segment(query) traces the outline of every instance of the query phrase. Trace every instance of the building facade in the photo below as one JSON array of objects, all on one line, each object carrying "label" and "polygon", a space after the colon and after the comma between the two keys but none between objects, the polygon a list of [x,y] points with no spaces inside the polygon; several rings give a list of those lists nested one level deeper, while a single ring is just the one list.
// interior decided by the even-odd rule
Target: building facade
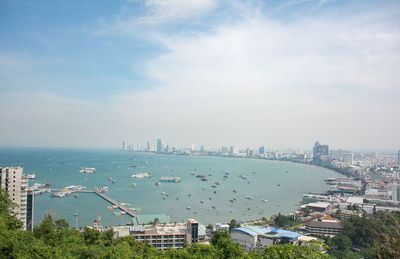
[{"label": "building facade", "polygon": [[33,225],[34,198],[33,188],[28,188],[28,176],[23,174],[23,167],[0,167],[0,188],[5,189],[9,196],[12,202],[18,205],[14,210],[17,218],[22,221],[23,225],[23,229],[32,231]]},{"label": "building facade", "polygon": [[193,219],[189,219],[187,223],[166,224],[125,226],[114,227],[115,237],[119,237],[132,236],[139,242],[147,243],[155,247],[160,250],[164,250],[172,248],[179,249],[184,248],[185,244],[190,245],[193,243],[197,243],[199,239],[199,223]]},{"label": "building facade", "polygon": [[313,160],[316,161],[328,161],[329,159],[329,146],[327,145],[319,145],[321,144],[317,141],[314,146],[313,149]]}]

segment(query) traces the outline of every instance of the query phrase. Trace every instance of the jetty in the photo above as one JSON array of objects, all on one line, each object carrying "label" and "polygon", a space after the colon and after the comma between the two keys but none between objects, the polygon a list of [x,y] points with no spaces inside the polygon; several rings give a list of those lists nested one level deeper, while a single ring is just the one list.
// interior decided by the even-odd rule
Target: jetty
[{"label": "jetty", "polygon": [[94,190],[94,194],[95,193],[113,205],[118,207],[121,210],[125,212],[132,217],[136,217],[136,213],[133,212],[129,210],[128,209],[127,207],[123,206],[119,203],[108,196],[107,195],[103,193],[98,190]]}]

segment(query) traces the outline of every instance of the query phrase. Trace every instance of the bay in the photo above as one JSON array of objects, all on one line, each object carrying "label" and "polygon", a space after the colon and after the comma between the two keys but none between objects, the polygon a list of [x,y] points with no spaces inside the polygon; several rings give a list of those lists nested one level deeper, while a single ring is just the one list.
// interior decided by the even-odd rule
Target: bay
[{"label": "bay", "polygon": [[[278,213],[288,214],[295,211],[304,193],[325,191],[330,188],[322,180],[332,177],[337,177],[338,173],[322,168],[309,165],[278,161],[219,157],[164,155],[149,153],[130,153],[111,150],[65,149],[26,148],[22,149],[2,148],[0,152],[0,166],[24,166],[24,174],[36,174],[36,180],[29,182],[52,183],[51,188],[61,188],[71,185],[84,185],[88,190],[109,186],[108,196],[120,202],[125,202],[142,209],[138,214],[165,214],[171,217],[171,222],[182,222],[189,218],[194,218],[205,224],[220,222],[227,222],[234,218],[238,220],[246,220],[269,217]],[[100,211],[102,226],[125,225],[131,221],[130,215],[114,216],[106,207],[109,203],[93,193],[80,193],[78,199],[72,195],[62,198],[53,198],[47,193],[35,196],[35,224],[39,223],[43,215],[49,213],[58,218],[65,218],[74,227],[77,219],[78,226],[92,225]],[[159,186],[154,184],[163,176],[176,176],[182,179],[181,183],[163,183]],[[130,176],[139,172],[150,172],[153,178],[135,179]],[[78,173],[81,167],[94,167],[98,171],[94,174]],[[208,181],[202,181],[191,173],[205,175]],[[229,179],[224,179],[224,174],[229,174]],[[169,197],[163,197],[162,192],[167,193]],[[108,180],[111,176],[115,183]],[[79,214],[77,218],[73,217],[75,213]],[[220,186],[214,183],[220,181]],[[135,183],[136,187],[131,186]]]}]

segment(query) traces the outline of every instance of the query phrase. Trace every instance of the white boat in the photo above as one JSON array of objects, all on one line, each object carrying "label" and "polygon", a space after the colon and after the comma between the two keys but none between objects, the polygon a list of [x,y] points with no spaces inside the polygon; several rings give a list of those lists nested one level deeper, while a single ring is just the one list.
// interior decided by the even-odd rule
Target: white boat
[{"label": "white boat", "polygon": [[140,172],[142,173],[137,173],[132,175],[131,177],[133,178],[137,178],[141,179],[146,178],[151,178],[151,174],[146,172]]},{"label": "white boat", "polygon": [[27,175],[28,179],[36,179],[36,175],[34,174],[31,174]]},{"label": "white boat", "polygon": [[82,168],[78,171],[81,173],[96,173],[96,169],[94,168]]},{"label": "white boat", "polygon": [[160,182],[179,182],[177,183],[181,182],[181,178],[179,177],[161,177],[160,180]]},{"label": "white boat", "polygon": [[268,200],[267,199],[263,199],[260,201],[264,202],[268,202]]},{"label": "white boat", "polygon": [[247,194],[246,199],[250,200],[254,199],[250,196],[248,195]]}]

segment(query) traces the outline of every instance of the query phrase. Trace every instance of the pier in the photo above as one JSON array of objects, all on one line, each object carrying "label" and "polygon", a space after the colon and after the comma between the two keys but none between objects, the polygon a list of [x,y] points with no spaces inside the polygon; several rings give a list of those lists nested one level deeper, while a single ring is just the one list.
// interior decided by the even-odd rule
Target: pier
[{"label": "pier", "polygon": [[118,206],[119,209],[125,212],[126,212],[126,214],[131,216],[132,217],[136,217],[136,213],[133,212],[128,210],[128,208],[127,208],[116,201],[112,199],[108,196],[101,192],[97,190],[92,191],[110,203],[116,206]]}]

